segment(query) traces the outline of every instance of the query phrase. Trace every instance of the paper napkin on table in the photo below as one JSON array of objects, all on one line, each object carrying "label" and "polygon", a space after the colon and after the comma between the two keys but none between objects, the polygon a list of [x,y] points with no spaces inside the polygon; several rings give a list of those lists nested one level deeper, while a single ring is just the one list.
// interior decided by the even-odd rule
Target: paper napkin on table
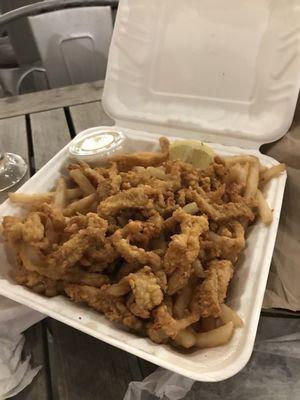
[{"label": "paper napkin on table", "polygon": [[32,369],[30,363],[30,355],[22,361],[22,351],[25,339],[22,333],[29,327],[44,318],[45,316],[27,307],[12,301],[4,297],[0,296],[0,400],[10,398],[18,393],[31,383],[32,380],[41,368],[41,365]]}]

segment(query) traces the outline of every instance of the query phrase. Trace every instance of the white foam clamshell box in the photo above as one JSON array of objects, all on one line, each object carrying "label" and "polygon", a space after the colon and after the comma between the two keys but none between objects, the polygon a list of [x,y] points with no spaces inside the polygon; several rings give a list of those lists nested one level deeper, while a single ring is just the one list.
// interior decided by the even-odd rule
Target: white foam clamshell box
[{"label": "white foam clamshell box", "polygon": [[[121,0],[111,46],[103,101],[105,109],[116,120],[116,126],[126,134],[125,151],[158,150],[158,138],[163,134],[174,140],[179,137],[199,139],[209,143],[220,155],[255,154],[268,167],[278,162],[259,153],[259,145],[276,140],[286,132],[292,121],[299,88],[299,67],[300,3],[295,0],[133,0]],[[45,298],[15,284],[9,276],[10,268],[2,242],[0,250],[0,294],[15,300],[115,346],[175,372],[199,381],[218,381],[231,377],[242,369],[248,361],[252,351],[277,231],[286,177],[282,175],[268,184],[265,195],[274,215],[273,223],[267,227],[259,222],[248,231],[247,246],[236,268],[227,300],[245,322],[245,327],[236,330],[232,339],[227,345],[210,349],[197,350],[190,354],[184,354],[169,346],[157,344],[120,329],[95,311],[71,302],[66,297]],[[51,189],[69,159],[67,145],[21,188],[22,192],[44,192]],[[0,206],[0,215],[18,214],[22,211],[7,201]]]}]

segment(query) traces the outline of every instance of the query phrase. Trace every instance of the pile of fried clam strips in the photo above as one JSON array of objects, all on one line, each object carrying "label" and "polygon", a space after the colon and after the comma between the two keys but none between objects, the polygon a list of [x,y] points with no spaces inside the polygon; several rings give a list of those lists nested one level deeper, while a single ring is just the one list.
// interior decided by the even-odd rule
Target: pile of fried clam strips
[{"label": "pile of fried clam strips", "polygon": [[234,274],[234,267],[245,246],[245,234],[247,227],[259,219],[268,225],[272,220],[272,213],[263,195],[264,185],[284,170],[284,165],[280,164],[267,169],[253,156],[213,157],[205,169],[197,168],[188,162],[172,158],[168,139],[161,137],[160,142],[161,152],[141,152],[112,156],[104,166],[93,167],[84,162],[72,163],[67,168],[69,179],[59,178],[52,192],[33,194],[11,193],[10,200],[27,209],[25,217],[7,216],[3,218],[2,233],[7,245],[13,249],[17,259],[12,272],[15,281],[37,293],[47,296],[65,295],[75,302],[84,303],[103,314],[106,318],[158,343],[168,343],[186,348],[204,348],[223,344],[229,341],[235,329],[242,326],[241,318],[225,303],[229,283]]}]

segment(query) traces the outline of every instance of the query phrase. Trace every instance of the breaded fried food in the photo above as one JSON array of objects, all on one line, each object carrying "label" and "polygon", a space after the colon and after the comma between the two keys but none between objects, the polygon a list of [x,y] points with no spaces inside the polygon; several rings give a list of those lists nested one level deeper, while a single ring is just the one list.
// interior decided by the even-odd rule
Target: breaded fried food
[{"label": "breaded fried food", "polygon": [[164,304],[155,309],[153,313],[154,320],[152,324],[149,325],[148,329],[148,333],[150,337],[154,342],[159,343],[165,342],[169,338],[175,339],[178,334],[197,321],[200,317],[196,314],[191,314],[179,320],[174,319],[170,314],[166,305]]},{"label": "breaded fried food", "polygon": [[126,171],[136,166],[141,166],[145,167],[162,165],[161,164],[168,159],[169,155],[169,142],[167,138],[163,137],[158,141],[160,142],[161,152],[153,153],[155,152],[139,152],[127,155],[126,154],[122,155],[117,155],[112,157],[111,160],[116,163],[120,171]]},{"label": "breaded fried food", "polygon": [[140,264],[141,266],[146,265],[150,265],[155,271],[161,267],[161,260],[160,256],[153,251],[148,251],[141,247],[134,245],[129,242],[129,238],[124,238],[122,234],[122,229],[118,229],[112,236],[112,241],[115,247],[118,252],[129,264],[136,263]]},{"label": "breaded fried food", "polygon": [[132,313],[137,316],[141,318],[146,319],[150,317],[150,311],[154,308],[162,303],[164,295],[160,286],[160,281],[151,270],[151,267],[146,266],[135,273],[129,274],[128,279],[129,284],[132,291],[132,295],[129,301],[129,308]]},{"label": "breaded fried food", "polygon": [[168,283],[168,294],[172,295],[184,287],[187,283],[191,273],[193,263],[199,255],[200,247],[199,237],[200,237],[202,233],[208,230],[208,222],[206,217],[202,216],[196,216],[185,213],[182,209],[178,209],[173,214],[172,218],[180,224],[181,233],[173,235],[170,242],[164,257],[164,269],[169,276]]},{"label": "breaded fried food", "polygon": [[70,284],[66,284],[65,288],[65,292],[73,301],[87,303],[91,307],[104,314],[107,319],[114,322],[118,322],[135,331],[141,331],[143,326],[142,322],[129,311],[125,304],[123,297],[119,297],[111,296],[106,293],[106,286],[104,285],[99,289],[92,286]]},{"label": "breaded fried food", "polygon": [[233,274],[233,270],[232,263],[227,260],[215,260],[210,263],[208,270],[206,272],[206,276],[203,282],[197,286],[193,295],[191,306],[193,313],[197,313],[203,318],[211,316],[218,317],[221,311],[220,306],[225,301],[228,286]]},{"label": "breaded fried food", "polygon": [[50,297],[63,295],[104,315],[107,319],[141,335],[146,335],[156,343],[165,343],[186,348],[196,347],[200,348],[211,347],[227,343],[235,330],[244,324],[235,312],[225,304],[229,285],[234,272],[234,267],[245,247],[247,227],[259,220],[268,225],[272,222],[272,212],[262,192],[267,182],[285,169],[283,165],[267,168],[261,165],[258,158],[252,156],[216,157],[204,171],[183,160],[169,160],[169,142],[167,138],[160,138],[161,152],[142,152],[114,156],[107,161],[107,166],[91,166],[84,162],[72,163],[66,168],[70,178],[60,177],[51,192],[38,194],[11,193],[10,200],[24,206],[25,212],[20,216],[4,216],[1,229],[6,244],[14,251],[15,261],[12,271],[13,279],[33,292]]},{"label": "breaded fried food", "polygon": [[122,210],[131,209],[149,209],[153,208],[153,202],[150,196],[155,194],[157,191],[149,186],[143,185],[136,188],[125,190],[115,195],[108,197],[100,203],[97,210],[98,214],[104,218],[106,218],[109,216],[114,216]]}]

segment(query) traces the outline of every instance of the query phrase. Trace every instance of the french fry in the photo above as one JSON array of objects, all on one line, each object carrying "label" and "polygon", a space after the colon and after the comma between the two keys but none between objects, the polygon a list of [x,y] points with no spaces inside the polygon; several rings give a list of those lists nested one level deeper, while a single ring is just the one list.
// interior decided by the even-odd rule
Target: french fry
[{"label": "french fry", "polygon": [[253,164],[258,163],[258,159],[254,156],[233,156],[225,158],[225,163],[227,166],[231,166],[237,163],[241,164],[246,163]]},{"label": "french fry", "polygon": [[199,211],[199,209],[196,203],[194,202],[190,203],[189,203],[184,206],[183,209],[186,213],[193,215],[198,213]]},{"label": "french fry", "polygon": [[248,176],[244,195],[246,198],[250,198],[255,196],[257,191],[259,180],[259,164],[257,161],[250,164]]},{"label": "french fry", "polygon": [[246,164],[237,163],[233,165],[230,169],[231,174],[235,181],[240,184],[246,185],[249,168],[249,162],[244,163]]},{"label": "french fry", "polygon": [[79,200],[75,201],[67,206],[63,211],[64,216],[71,216],[77,213],[77,212],[82,213],[87,212],[92,204],[93,204],[97,197],[97,196],[96,192]]},{"label": "french fry", "polygon": [[45,193],[32,194],[16,192],[17,193],[9,193],[9,198],[13,203],[17,203],[21,204],[25,206],[29,206],[36,205],[44,203],[49,203],[53,200],[54,194],[53,192]]},{"label": "french fry", "polygon": [[189,286],[185,286],[178,294],[174,303],[173,310],[174,316],[179,319],[184,317],[185,314],[191,298],[191,290]]},{"label": "french fry", "polygon": [[207,332],[203,332],[196,334],[196,338],[195,345],[199,348],[207,348],[214,347],[226,344],[231,338],[233,334],[234,330],[234,325],[232,321],[231,321],[220,327],[214,329]]},{"label": "french fry", "polygon": [[258,211],[261,219],[264,224],[269,224],[271,223],[273,219],[273,215],[271,210],[261,191],[258,188],[257,192],[256,197],[258,204]]},{"label": "french fry", "polygon": [[58,210],[63,210],[66,204],[66,187],[65,180],[62,178],[61,177],[58,181],[55,192],[54,193],[53,203],[53,207]]},{"label": "french fry", "polygon": [[196,336],[194,332],[188,328],[187,329],[181,330],[174,339],[175,343],[185,348],[190,348],[194,346],[196,342]]},{"label": "french fry", "polygon": [[94,187],[88,179],[82,172],[80,169],[73,169],[69,171],[69,173],[71,177],[74,181],[80,188],[85,195],[89,195],[93,193],[95,193],[96,189]]},{"label": "french fry", "polygon": [[77,199],[83,195],[82,190],[79,188],[68,188],[70,189],[66,189],[66,195],[68,200],[71,201]]},{"label": "french fry", "polygon": [[264,186],[268,181],[280,175],[286,168],[285,164],[281,163],[281,164],[276,165],[264,171],[260,174],[260,180],[259,184],[260,188]]},{"label": "french fry", "polygon": [[225,303],[221,304],[221,312],[220,317],[224,324],[225,324],[231,321],[233,323],[235,328],[242,327],[243,327],[243,322],[242,320],[234,310],[225,304],[223,304]]}]

